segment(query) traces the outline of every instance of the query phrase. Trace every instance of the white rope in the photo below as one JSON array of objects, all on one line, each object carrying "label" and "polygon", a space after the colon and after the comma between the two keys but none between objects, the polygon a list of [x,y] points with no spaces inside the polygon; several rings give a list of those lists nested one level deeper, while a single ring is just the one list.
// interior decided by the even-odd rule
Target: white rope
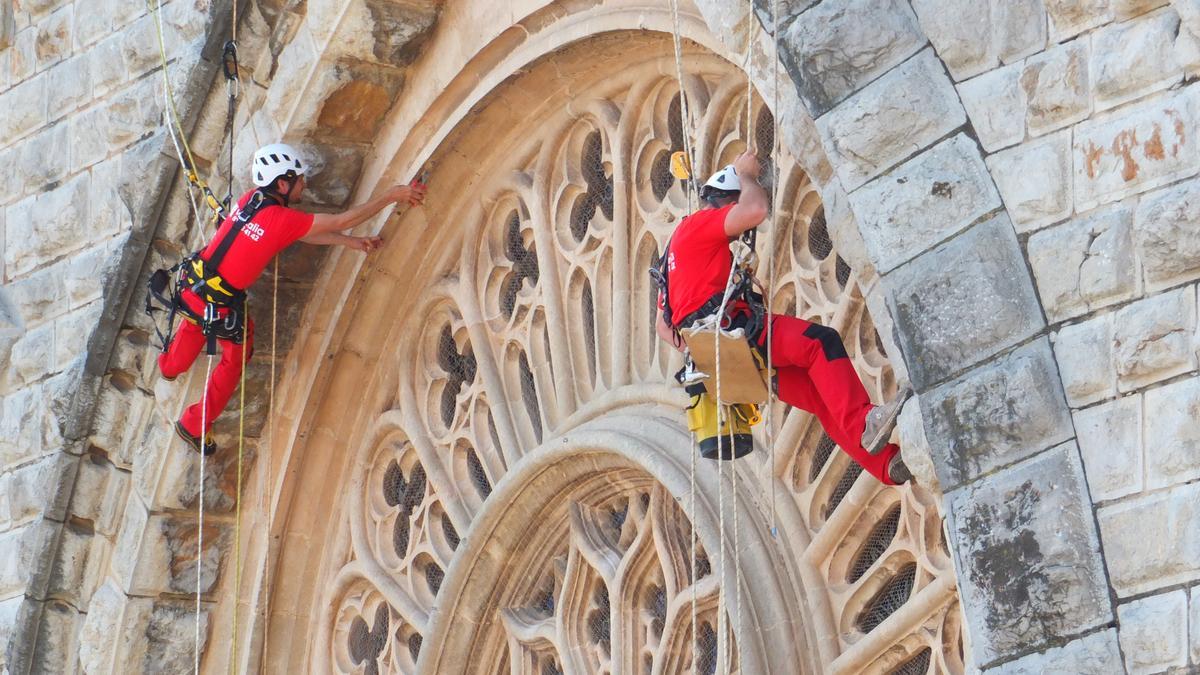
[{"label": "white rope", "polygon": [[693,139],[694,123],[690,109],[684,77],[681,33],[678,0],[671,0],[671,5],[673,20],[673,37],[676,72],[680,91],[681,113],[681,129],[684,140],[684,149],[688,164],[689,180],[685,185],[688,203],[688,213],[694,213],[697,207],[697,202],[693,199],[698,199],[696,178],[698,174],[697,159],[694,154]]},{"label": "white rope", "polygon": [[773,383],[773,322],[771,313],[775,283],[775,259],[779,244],[779,224],[778,209],[781,190],[779,119],[778,34],[778,0],[772,0],[772,17],[773,37],[776,49],[772,64],[773,90],[773,109],[772,114],[773,130],[772,167],[772,201],[770,211],[771,222],[770,229],[772,246],[768,254],[768,272],[767,287],[763,294],[766,304],[767,323],[766,332],[768,387],[768,397],[765,420],[769,456],[768,460],[770,495],[771,523],[770,533],[774,539],[778,536],[775,469],[775,420],[773,415],[775,394]]},{"label": "white rope", "polygon": [[693,644],[693,660],[699,652],[698,647],[699,643],[698,626],[698,596],[699,574],[697,566],[697,538],[696,491],[696,477],[697,457],[699,450],[695,434],[692,434],[690,504],[692,524],[691,529],[691,580],[692,584],[691,603],[692,640]]},{"label": "white rope", "polygon": [[200,671],[201,637],[200,620],[201,614],[203,546],[204,511],[204,488],[206,464],[206,458],[205,451],[207,438],[208,408],[208,390],[212,369],[213,354],[208,354],[206,360],[206,371],[203,396],[201,405],[202,411],[199,449],[200,455],[197,543],[196,574],[194,665],[194,672],[199,675]]}]

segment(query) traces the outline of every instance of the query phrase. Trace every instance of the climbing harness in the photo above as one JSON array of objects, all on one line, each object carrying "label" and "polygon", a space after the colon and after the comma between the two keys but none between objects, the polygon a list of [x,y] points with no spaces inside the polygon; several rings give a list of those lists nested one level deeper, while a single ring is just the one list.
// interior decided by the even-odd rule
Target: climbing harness
[{"label": "climbing harness", "polygon": [[[232,245],[243,229],[259,212],[268,207],[280,205],[280,200],[272,194],[259,190],[254,193],[244,207],[238,210],[232,218],[231,226],[219,241],[211,256],[206,260],[200,251],[196,251],[171,268],[156,270],[148,280],[148,290],[144,311],[153,319],[155,312],[165,311],[167,315],[166,332],[160,330],[156,322],[155,327],[163,353],[167,350],[173,337],[175,316],[181,314],[187,320],[201,327],[207,339],[207,354],[216,354],[216,340],[226,340],[238,345],[243,343],[245,328],[245,290],[236,288],[221,276],[218,271]],[[183,290],[189,290],[204,302],[204,310],[198,313],[183,298]]]}]

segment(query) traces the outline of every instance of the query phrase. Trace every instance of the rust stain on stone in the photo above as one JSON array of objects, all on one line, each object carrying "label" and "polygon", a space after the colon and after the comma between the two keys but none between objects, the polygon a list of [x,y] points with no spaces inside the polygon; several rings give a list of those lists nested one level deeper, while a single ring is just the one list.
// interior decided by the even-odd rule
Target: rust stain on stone
[{"label": "rust stain on stone", "polygon": [[1132,154],[1133,149],[1138,146],[1136,130],[1124,130],[1114,138],[1111,148],[1113,154],[1122,157],[1122,167],[1121,174],[1124,181],[1129,182],[1136,178],[1140,168]]},{"label": "rust stain on stone", "polygon": [[1096,178],[1100,161],[1102,159],[1104,152],[1103,148],[1098,147],[1093,143],[1089,142],[1087,148],[1084,153],[1086,166],[1086,171],[1089,178],[1094,179]]},{"label": "rust stain on stone", "polygon": [[1154,123],[1151,137],[1143,146],[1143,150],[1145,155],[1148,159],[1160,161],[1166,158],[1162,138],[1161,127],[1158,123]]},{"label": "rust stain on stone", "polygon": [[1177,158],[1180,148],[1185,145],[1187,141],[1185,125],[1181,116],[1176,109],[1166,109],[1165,112],[1167,116],[1173,120],[1173,127],[1176,137],[1176,141],[1171,148],[1171,154],[1172,158]]},{"label": "rust stain on stone", "polygon": [[318,122],[324,130],[340,136],[363,140],[373,138],[376,130],[391,103],[391,95],[384,87],[364,80],[355,80],[346,84],[330,95],[323,105]]}]

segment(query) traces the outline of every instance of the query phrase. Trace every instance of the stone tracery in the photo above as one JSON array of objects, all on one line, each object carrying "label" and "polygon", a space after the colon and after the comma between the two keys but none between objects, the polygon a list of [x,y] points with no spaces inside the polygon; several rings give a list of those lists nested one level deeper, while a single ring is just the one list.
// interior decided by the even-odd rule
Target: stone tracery
[{"label": "stone tracery", "polygon": [[[449,271],[423,314],[429,317],[408,361],[422,424],[373,441],[365,526],[351,529],[371,542],[354,550],[375,558],[374,564],[347,563],[384,587],[400,587],[405,601],[387,609],[356,596],[351,623],[332,632],[334,661],[342,672],[358,672],[367,653],[384,669],[411,673],[412,641],[419,645],[462,536],[471,537],[470,523],[453,523],[446,499],[473,516],[499,507],[487,501],[495,486],[524,456],[570,431],[599,396],[621,388],[662,385],[678,359],[653,336],[655,293],[645,274],[687,204],[683,188],[665,176],[668,153],[681,144],[676,83],[648,67],[629,71],[598,100],[540,125],[527,150],[489,190],[476,232],[465,239],[463,275]],[[690,539],[685,497],[644,476],[600,481],[603,489],[568,488],[562,507],[538,526],[544,551],[520,554],[522,573],[509,580],[473,651],[472,672],[716,672],[717,578],[702,551],[697,588],[700,617],[697,651],[692,652]],[[784,481],[779,499],[794,500],[813,545],[785,552],[814,568],[830,605],[829,627],[842,654],[886,629],[898,636],[859,659],[870,672],[925,672],[931,663],[947,673],[962,671],[957,605],[943,580],[953,575],[941,536],[941,517],[928,494],[877,486],[836,450],[809,415],[776,405],[777,473]],[[892,394],[896,385],[853,272],[830,243],[818,194],[793,159],[779,157],[781,209],[775,231],[765,228],[759,249],[774,256],[773,307],[837,327],[874,398]],[[698,147],[703,168],[730,162],[753,131],[762,154],[772,145],[770,111],[755,101],[756,130],[743,129],[744,89],[721,61],[708,58],[689,95],[702,114]],[[942,579],[933,609],[898,631],[887,618]],[[404,435],[423,435],[452,484],[437,486]],[[409,632],[401,644],[398,631],[378,653],[362,645],[385,617]],[[482,313],[480,325],[469,325],[462,299]]]}]

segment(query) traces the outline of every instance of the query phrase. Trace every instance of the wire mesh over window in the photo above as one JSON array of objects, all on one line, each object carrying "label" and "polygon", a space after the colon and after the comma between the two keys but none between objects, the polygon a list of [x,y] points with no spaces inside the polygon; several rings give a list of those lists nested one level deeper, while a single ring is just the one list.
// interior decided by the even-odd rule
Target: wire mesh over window
[{"label": "wire mesh over window", "polygon": [[822,435],[816,446],[813,453],[811,466],[809,474],[809,482],[815,481],[827,463],[833,452],[837,447],[833,440],[826,433],[822,432]]},{"label": "wire mesh over window", "polygon": [[407,639],[407,645],[411,659],[415,662],[419,660],[420,651],[424,640],[420,634],[414,633]]},{"label": "wire mesh over window", "polygon": [[903,568],[885,584],[885,585],[868,603],[856,621],[858,628],[864,633],[869,633],[880,625],[889,616],[899,609],[910,597],[914,587],[916,572],[916,564],[909,564]]},{"label": "wire mesh over window", "polygon": [[480,498],[486,500],[491,493],[492,487],[485,470],[474,448],[468,448],[466,453],[467,465],[471,480]]},{"label": "wire mesh over window", "polygon": [[521,222],[518,212],[513,211],[508,220],[505,241],[505,252],[508,259],[513,265],[513,270],[504,283],[501,298],[501,308],[507,318],[511,318],[515,309],[517,296],[526,280],[535,285],[540,277],[536,255],[531,246],[527,249],[523,240]]},{"label": "wire mesh over window", "polygon": [[887,550],[895,538],[899,525],[901,513],[901,505],[896,505],[875,525],[864,543],[862,548],[854,560],[847,577],[850,583],[857,582],[862,576]]},{"label": "wire mesh over window", "polygon": [[588,617],[588,623],[591,642],[601,648],[606,656],[611,654],[611,608],[608,590],[606,585],[601,583],[597,588],[593,597],[592,607]]},{"label": "wire mesh over window", "polygon": [[518,358],[518,364],[521,383],[522,396],[537,442],[541,444],[543,433],[540,412],[540,405],[538,400],[535,380],[528,360],[524,351],[520,351]]},{"label": "wire mesh over window", "polygon": [[411,516],[425,500],[427,488],[426,474],[420,462],[415,462],[406,475],[397,461],[393,460],[384,474],[382,488],[385,501],[389,506],[398,507],[400,511],[396,518],[393,528],[393,549],[398,557],[403,558],[407,555],[410,537]]},{"label": "wire mesh over window", "polygon": [[774,175],[775,170],[774,159],[775,129],[774,118],[769,108],[764,104],[760,109],[755,123],[754,134],[754,149],[759,159],[760,176],[759,183],[770,195],[775,192]]},{"label": "wire mesh over window", "polygon": [[808,248],[813,257],[819,260],[825,260],[831,253],[833,249],[833,244],[828,232],[827,222],[823,205],[820,205],[812,216],[808,226]]},{"label": "wire mesh over window", "polygon": [[702,675],[716,675],[718,662],[718,647],[717,634],[711,623],[706,621],[701,623],[697,634],[696,657],[696,672]]},{"label": "wire mesh over window", "polygon": [[443,570],[437,563],[429,562],[425,569],[425,577],[427,585],[431,593],[436,596],[440,590],[445,575]]},{"label": "wire mesh over window", "polygon": [[585,345],[587,352],[587,362],[592,383],[596,381],[597,374],[596,369],[596,324],[593,295],[590,282],[585,280],[580,299]]},{"label": "wire mesh over window", "polygon": [[361,616],[354,619],[351,625],[348,637],[348,646],[351,658],[355,664],[364,666],[364,672],[373,675],[378,675],[379,671],[378,659],[385,650],[389,633],[389,610],[387,606],[382,604],[377,607],[372,625],[368,626],[366,622]]},{"label": "wire mesh over window", "polygon": [[602,212],[606,219],[611,220],[613,216],[613,182],[604,165],[603,140],[599,132],[591,132],[584,143],[580,166],[587,185],[587,192],[578,198],[573,207],[570,225],[571,232],[577,242],[582,242],[598,209]]},{"label": "wire mesh over window", "polygon": [[438,362],[440,367],[447,375],[447,381],[441,397],[441,414],[444,425],[449,428],[453,423],[457,409],[457,398],[464,386],[474,382],[477,364],[469,343],[460,351],[456,343],[449,324],[445,324],[439,338],[438,351]]},{"label": "wire mesh over window", "polygon": [[841,256],[837,256],[835,270],[837,282],[842,289],[845,289],[850,277],[852,270],[846,261]]},{"label": "wire mesh over window", "polygon": [[460,542],[460,537],[456,529],[447,514],[443,513],[441,517],[441,524],[443,535],[451,548],[456,550]]},{"label": "wire mesh over window", "polygon": [[888,675],[925,675],[928,673],[932,656],[932,649],[926,646],[910,659],[888,673]]},{"label": "wire mesh over window", "polygon": [[860,465],[852,462],[847,468],[841,479],[835,487],[831,495],[828,503],[824,511],[824,517],[827,519],[836,509],[857,480],[863,469]]}]

